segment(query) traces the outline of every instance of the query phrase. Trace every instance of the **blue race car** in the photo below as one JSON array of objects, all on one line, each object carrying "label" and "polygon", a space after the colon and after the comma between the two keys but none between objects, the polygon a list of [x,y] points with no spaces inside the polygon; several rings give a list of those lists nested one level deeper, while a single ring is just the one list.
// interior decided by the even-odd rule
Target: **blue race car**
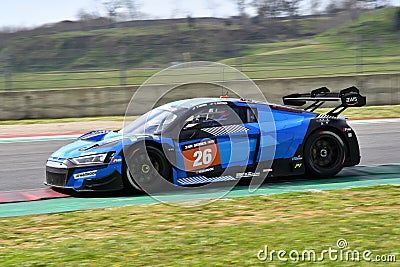
[{"label": "blue race car", "polygon": [[[357,165],[360,161],[360,152],[356,135],[344,118],[337,116],[348,107],[359,107],[365,105],[366,99],[355,86],[333,93],[324,87],[305,94],[294,94],[283,97],[284,105],[303,106],[308,101],[314,102],[303,110],[286,106],[241,99],[225,98],[199,98],[176,101],[156,108],[143,115],[119,131],[93,131],[85,134],[52,154],[46,164],[46,184],[52,187],[72,189],[78,191],[109,191],[127,188],[146,191],[149,185],[165,191],[169,187],[192,186],[229,181],[233,182],[246,178],[259,178],[300,175],[327,177],[337,174],[343,167]],[[319,107],[326,101],[339,101],[339,105],[326,114],[318,114],[313,111]]]}]

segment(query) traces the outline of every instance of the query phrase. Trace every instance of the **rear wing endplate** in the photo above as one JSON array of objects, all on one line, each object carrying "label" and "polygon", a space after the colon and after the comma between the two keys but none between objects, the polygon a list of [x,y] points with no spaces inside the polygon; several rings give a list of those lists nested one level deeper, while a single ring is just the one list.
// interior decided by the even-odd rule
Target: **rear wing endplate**
[{"label": "rear wing endplate", "polygon": [[361,95],[360,95],[358,87],[353,86],[342,90],[338,93],[332,92],[326,87],[322,87],[314,90],[310,93],[298,94],[291,94],[283,97],[283,101],[285,105],[300,106],[304,106],[308,101],[313,101],[313,103],[305,108],[304,110],[312,112],[323,105],[327,101],[336,101],[342,103],[327,113],[327,115],[333,116],[337,116],[344,111],[347,107],[360,107],[366,105],[366,97]]}]

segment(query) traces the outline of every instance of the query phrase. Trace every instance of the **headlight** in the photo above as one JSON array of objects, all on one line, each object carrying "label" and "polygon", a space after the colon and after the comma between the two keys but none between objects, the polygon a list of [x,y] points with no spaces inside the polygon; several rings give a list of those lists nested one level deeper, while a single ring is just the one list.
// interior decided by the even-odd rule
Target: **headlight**
[{"label": "headlight", "polygon": [[83,165],[100,164],[105,163],[108,153],[102,153],[104,154],[99,154],[84,156],[70,159],[71,161],[77,165]]}]

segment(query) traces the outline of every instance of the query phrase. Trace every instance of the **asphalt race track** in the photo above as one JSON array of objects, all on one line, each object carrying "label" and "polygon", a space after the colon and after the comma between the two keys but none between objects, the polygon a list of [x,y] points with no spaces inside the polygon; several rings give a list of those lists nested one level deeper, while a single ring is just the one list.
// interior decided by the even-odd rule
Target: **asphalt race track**
[{"label": "asphalt race track", "polygon": [[[11,143],[0,143],[0,191],[28,190],[33,189],[46,188],[43,184],[45,171],[45,162],[52,152],[71,141],[72,140],[65,140],[61,141],[39,141]],[[400,122],[387,122],[375,123],[371,122],[363,123],[354,121],[351,125],[357,134],[361,148],[361,153],[362,157],[360,165],[372,165],[392,163],[400,163]]]}]

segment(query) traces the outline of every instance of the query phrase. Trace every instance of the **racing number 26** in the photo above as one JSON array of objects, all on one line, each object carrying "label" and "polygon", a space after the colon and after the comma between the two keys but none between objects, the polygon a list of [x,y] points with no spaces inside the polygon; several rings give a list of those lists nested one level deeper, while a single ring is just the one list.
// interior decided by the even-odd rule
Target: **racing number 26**
[{"label": "racing number 26", "polygon": [[202,151],[200,150],[194,152],[193,156],[195,159],[194,164],[193,162],[193,167],[197,167],[210,164],[213,158],[212,154],[212,150],[209,148],[207,148]]},{"label": "racing number 26", "polygon": [[219,149],[217,143],[213,140],[206,140],[201,143],[201,146],[196,143],[197,147],[192,144],[188,145],[189,149],[184,149],[182,152],[184,160],[184,166],[186,171],[192,171],[217,165],[221,164]]}]

